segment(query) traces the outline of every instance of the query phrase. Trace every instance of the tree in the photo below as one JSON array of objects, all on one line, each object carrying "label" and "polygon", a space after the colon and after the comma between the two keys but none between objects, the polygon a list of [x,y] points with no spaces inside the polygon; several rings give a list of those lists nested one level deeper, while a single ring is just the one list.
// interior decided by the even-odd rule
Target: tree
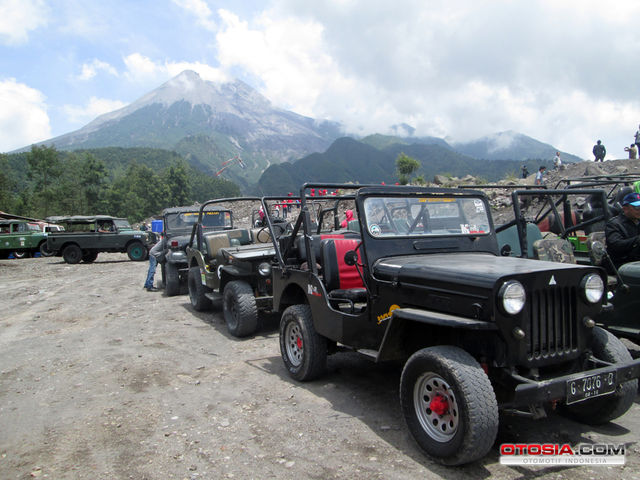
[{"label": "tree", "polygon": [[0,210],[8,212],[12,211],[14,207],[14,193],[13,191],[15,184],[9,176],[9,166],[6,154],[0,154]]},{"label": "tree", "polygon": [[189,204],[190,194],[190,187],[186,169],[184,162],[177,162],[176,164],[171,166],[164,171],[163,179],[168,191],[167,206],[183,206]]},{"label": "tree", "polygon": [[401,152],[396,159],[396,167],[398,174],[399,181],[402,185],[406,185],[409,181],[411,174],[415,172],[420,166],[419,162],[413,158],[408,156],[402,152]]},{"label": "tree", "polygon": [[48,147],[44,146],[40,147],[33,145],[29,154],[27,154],[28,177],[32,182],[31,209],[35,215],[43,218],[49,215],[55,203],[56,199],[61,192],[58,181],[62,172],[60,160],[57,152],[54,146]]}]

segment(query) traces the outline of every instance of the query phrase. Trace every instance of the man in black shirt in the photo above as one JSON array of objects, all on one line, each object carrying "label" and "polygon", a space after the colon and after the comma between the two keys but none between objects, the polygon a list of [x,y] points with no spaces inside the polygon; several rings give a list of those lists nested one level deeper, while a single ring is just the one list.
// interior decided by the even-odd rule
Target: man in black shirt
[{"label": "man in black shirt", "polygon": [[607,222],[605,230],[607,249],[613,262],[617,268],[626,263],[640,260],[640,193],[629,193],[622,199],[622,212],[618,215]]}]

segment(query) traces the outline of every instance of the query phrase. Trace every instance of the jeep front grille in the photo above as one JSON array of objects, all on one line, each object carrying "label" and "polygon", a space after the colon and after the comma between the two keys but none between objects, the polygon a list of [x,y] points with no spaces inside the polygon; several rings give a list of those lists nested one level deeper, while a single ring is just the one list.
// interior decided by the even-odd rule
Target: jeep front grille
[{"label": "jeep front grille", "polygon": [[577,342],[577,316],[576,311],[577,291],[576,287],[560,287],[532,291],[530,306],[530,320],[525,338],[528,339],[527,356],[528,360],[537,360],[555,357],[561,357],[575,351],[578,347]]}]

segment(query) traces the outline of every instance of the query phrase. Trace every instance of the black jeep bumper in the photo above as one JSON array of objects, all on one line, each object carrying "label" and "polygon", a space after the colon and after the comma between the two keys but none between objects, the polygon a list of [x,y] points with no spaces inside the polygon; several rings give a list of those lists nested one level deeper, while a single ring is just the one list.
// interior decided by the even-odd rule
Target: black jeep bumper
[{"label": "black jeep bumper", "polygon": [[[569,397],[569,389],[572,381],[578,380],[597,375],[604,375],[614,372],[616,376],[616,386],[626,382],[640,377],[640,359],[627,362],[585,371],[541,381],[527,380],[527,383],[522,383],[516,386],[513,399],[509,406],[515,408],[553,401],[563,401]],[[518,381],[522,381],[521,377],[514,378]]]}]

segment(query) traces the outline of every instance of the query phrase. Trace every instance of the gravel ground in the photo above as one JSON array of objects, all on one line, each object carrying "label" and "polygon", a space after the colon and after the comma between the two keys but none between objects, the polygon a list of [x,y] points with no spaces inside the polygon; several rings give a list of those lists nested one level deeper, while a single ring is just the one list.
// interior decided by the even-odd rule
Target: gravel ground
[{"label": "gravel ground", "polygon": [[[289,379],[280,358],[276,319],[267,320],[256,337],[240,341],[229,336],[219,313],[195,313],[186,296],[168,297],[142,290],[147,263],[130,262],[123,254],[101,254],[94,264],[65,265],[58,257],[0,261],[0,469],[0,479],[48,478],[53,479],[412,479],[423,478],[486,479],[630,479],[640,477],[640,408],[637,401],[625,416],[603,427],[586,427],[557,416],[538,421],[509,417],[503,419],[498,440],[485,460],[460,468],[444,468],[426,459],[407,433],[398,402],[399,365],[375,365],[353,354],[339,354],[330,358],[328,375],[318,381],[302,384]],[[625,467],[510,467],[499,465],[499,443],[509,442],[581,443],[597,441],[627,444]]]}]

